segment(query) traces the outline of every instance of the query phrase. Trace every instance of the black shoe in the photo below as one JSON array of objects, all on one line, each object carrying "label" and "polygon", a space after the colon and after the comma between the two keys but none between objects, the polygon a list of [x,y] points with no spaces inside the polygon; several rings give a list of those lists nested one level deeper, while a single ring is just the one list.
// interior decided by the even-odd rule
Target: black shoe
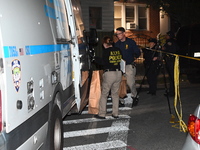
[{"label": "black shoe", "polygon": [[107,98],[112,98],[111,95],[108,95]]},{"label": "black shoe", "polygon": [[135,106],[137,106],[139,101],[139,96],[135,96],[137,97],[132,97],[133,101],[132,103],[132,107]]},{"label": "black shoe", "polygon": [[100,119],[106,119],[106,118],[98,115],[94,115],[95,118]]},{"label": "black shoe", "polygon": [[119,107],[124,107],[126,105],[120,101],[119,102]]},{"label": "black shoe", "polygon": [[118,116],[116,116],[112,115],[112,117],[116,119],[120,117]]},{"label": "black shoe", "polygon": [[128,97],[127,95],[122,98],[121,96],[120,99],[124,99]]},{"label": "black shoe", "polygon": [[156,95],[156,92],[152,92],[148,91],[147,94]]}]

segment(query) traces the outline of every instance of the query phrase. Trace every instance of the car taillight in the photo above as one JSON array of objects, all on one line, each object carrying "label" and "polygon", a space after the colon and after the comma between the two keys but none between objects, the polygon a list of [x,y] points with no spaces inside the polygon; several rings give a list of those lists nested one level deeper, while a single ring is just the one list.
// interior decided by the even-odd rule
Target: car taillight
[{"label": "car taillight", "polygon": [[188,131],[191,136],[196,143],[200,144],[200,119],[193,115],[190,115],[188,123]]},{"label": "car taillight", "polygon": [[0,131],[2,131],[2,102],[1,89],[0,92]]}]

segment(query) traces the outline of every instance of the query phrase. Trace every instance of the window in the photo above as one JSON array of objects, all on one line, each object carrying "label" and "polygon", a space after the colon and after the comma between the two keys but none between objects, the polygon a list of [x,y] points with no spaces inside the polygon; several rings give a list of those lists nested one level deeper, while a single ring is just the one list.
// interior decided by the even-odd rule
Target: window
[{"label": "window", "polygon": [[131,6],[126,6],[125,9],[125,13],[126,21],[125,19],[126,24],[126,28],[129,29],[136,29],[136,26],[135,21],[136,23],[135,18],[135,7]]},{"label": "window", "polygon": [[121,25],[122,19],[122,12],[121,14],[122,11],[121,6],[115,6],[114,9],[114,28],[116,29],[118,27],[123,26]]},{"label": "window", "polygon": [[147,10],[146,5],[132,4],[115,4],[114,11],[114,21],[115,29],[121,26],[127,29],[145,30],[148,30],[148,17],[147,12],[148,14],[148,8]]},{"label": "window", "polygon": [[146,7],[140,7],[139,5],[138,10],[138,19],[139,29],[147,29],[147,18]]}]

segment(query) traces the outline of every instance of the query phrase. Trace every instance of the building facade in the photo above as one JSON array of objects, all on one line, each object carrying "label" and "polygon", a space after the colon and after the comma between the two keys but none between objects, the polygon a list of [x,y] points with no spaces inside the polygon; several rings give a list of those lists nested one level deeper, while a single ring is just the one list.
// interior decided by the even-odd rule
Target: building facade
[{"label": "building facade", "polygon": [[99,45],[95,48],[97,55],[101,53],[101,40],[103,36],[108,35],[113,36],[114,41],[118,40],[113,35],[116,28],[121,26],[126,29],[127,36],[135,40],[137,44],[141,47],[145,47],[149,38],[156,38],[159,33],[165,34],[169,30],[168,21],[168,17],[164,13],[160,13],[160,11],[153,9],[150,5],[148,8],[146,4],[137,3],[132,0],[127,0],[126,2],[122,1],[104,0],[99,1],[97,0],[80,0],[82,9],[84,24],[87,31],[91,28],[96,28],[98,33],[99,40]]}]

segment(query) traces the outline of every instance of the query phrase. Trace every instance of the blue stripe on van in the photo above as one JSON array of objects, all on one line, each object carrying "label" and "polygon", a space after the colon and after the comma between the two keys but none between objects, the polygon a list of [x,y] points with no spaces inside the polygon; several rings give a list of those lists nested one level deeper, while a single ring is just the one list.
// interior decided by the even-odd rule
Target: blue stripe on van
[{"label": "blue stripe on van", "polygon": [[6,58],[11,57],[15,57],[19,56],[19,52],[17,51],[16,46],[4,46],[4,57]]},{"label": "blue stripe on van", "polygon": [[[66,22],[65,18],[63,13],[59,11],[54,9],[55,8],[48,7],[50,6],[45,5],[44,8],[45,13],[47,17],[54,19],[59,20],[62,22]],[[60,5],[59,7],[61,7]]]},{"label": "blue stripe on van", "polygon": [[[25,46],[25,51],[26,55],[32,55],[46,53],[58,51],[67,50],[69,49],[69,44],[60,44],[58,45],[37,45]],[[4,48],[4,57],[7,58],[14,57],[18,57],[19,55],[19,50],[15,47],[17,46],[6,46],[2,47]]]},{"label": "blue stripe on van", "polygon": [[56,16],[54,8],[52,8],[46,5],[44,5],[44,10],[47,17],[51,18],[56,19]]}]

